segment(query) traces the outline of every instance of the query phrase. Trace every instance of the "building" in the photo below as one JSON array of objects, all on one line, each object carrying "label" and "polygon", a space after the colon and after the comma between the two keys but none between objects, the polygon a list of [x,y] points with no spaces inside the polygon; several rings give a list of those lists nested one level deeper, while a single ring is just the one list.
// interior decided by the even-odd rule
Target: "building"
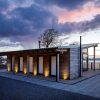
[{"label": "building", "polygon": [[[98,45],[96,44],[88,44],[86,45],[82,45],[82,51],[80,54],[80,46],[78,45],[72,45],[60,47],[46,48],[34,49],[28,50],[14,51],[6,52],[2,52],[1,51],[0,56],[7,56],[7,70],[9,71],[13,71],[15,73],[22,72],[24,74],[28,74],[32,73],[35,76],[39,75],[43,75],[44,77],[48,77],[52,76],[56,77],[56,80],[59,81],[59,79],[63,79],[65,80],[78,78],[79,77],[82,65],[81,62],[83,62],[82,60],[83,54],[87,54],[88,56],[88,52],[84,50],[86,49],[87,51],[89,47],[93,47],[94,49],[95,50],[95,47]],[[95,51],[94,52],[94,67],[95,65]]]}]

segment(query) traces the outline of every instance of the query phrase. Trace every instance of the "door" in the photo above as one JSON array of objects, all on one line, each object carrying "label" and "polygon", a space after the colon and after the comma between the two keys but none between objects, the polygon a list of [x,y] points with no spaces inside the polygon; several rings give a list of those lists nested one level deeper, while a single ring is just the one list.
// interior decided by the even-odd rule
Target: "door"
[{"label": "door", "polygon": [[56,75],[56,56],[51,56],[51,75],[57,76]]},{"label": "door", "polygon": [[38,65],[39,69],[38,72],[39,74],[43,74],[43,57],[39,57],[39,67]]},{"label": "door", "polygon": [[33,72],[33,57],[29,57],[29,72]]},{"label": "door", "polygon": [[20,71],[23,71],[23,57],[20,57]]}]

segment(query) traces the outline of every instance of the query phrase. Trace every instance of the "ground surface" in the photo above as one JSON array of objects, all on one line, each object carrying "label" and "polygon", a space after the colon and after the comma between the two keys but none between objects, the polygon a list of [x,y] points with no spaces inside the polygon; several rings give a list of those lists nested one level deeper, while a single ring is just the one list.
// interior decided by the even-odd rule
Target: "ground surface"
[{"label": "ground surface", "polygon": [[52,88],[38,85],[25,82],[20,81],[7,78],[3,77],[0,77],[0,100],[99,100],[99,99],[88,96],[83,95],[75,93],[73,93],[65,91]]}]

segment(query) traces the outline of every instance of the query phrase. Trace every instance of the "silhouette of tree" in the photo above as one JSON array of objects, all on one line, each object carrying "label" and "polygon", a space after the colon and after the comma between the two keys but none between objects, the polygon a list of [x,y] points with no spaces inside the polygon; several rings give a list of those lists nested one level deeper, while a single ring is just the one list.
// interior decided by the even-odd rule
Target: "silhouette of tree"
[{"label": "silhouette of tree", "polygon": [[40,35],[39,40],[40,42],[41,40],[41,45],[47,48],[50,46],[51,46],[56,43],[55,42],[55,41],[57,37],[59,34],[55,29],[47,29],[45,32]]}]

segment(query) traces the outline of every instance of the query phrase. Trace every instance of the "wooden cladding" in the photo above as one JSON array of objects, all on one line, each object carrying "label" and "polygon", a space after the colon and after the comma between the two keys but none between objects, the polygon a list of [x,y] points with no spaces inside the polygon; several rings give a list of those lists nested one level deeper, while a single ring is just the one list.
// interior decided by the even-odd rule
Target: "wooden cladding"
[{"label": "wooden cladding", "polygon": [[[16,73],[19,72],[23,72],[24,74],[33,73],[34,76],[36,76],[40,74],[44,75],[46,77],[51,76],[55,76],[56,78],[57,66],[57,54],[53,52],[52,51],[49,55],[49,53],[45,53],[41,52],[41,53],[33,55],[32,54],[28,54],[22,55],[24,54],[18,55],[8,56],[8,64],[10,67],[11,65],[11,61],[12,57],[14,57],[13,62],[14,64],[14,68],[13,68]],[[69,74],[70,60],[70,56],[69,49],[67,52],[63,52],[63,55],[61,52],[59,55],[59,73],[60,79],[69,79]],[[10,62],[10,65],[9,64]]]}]

